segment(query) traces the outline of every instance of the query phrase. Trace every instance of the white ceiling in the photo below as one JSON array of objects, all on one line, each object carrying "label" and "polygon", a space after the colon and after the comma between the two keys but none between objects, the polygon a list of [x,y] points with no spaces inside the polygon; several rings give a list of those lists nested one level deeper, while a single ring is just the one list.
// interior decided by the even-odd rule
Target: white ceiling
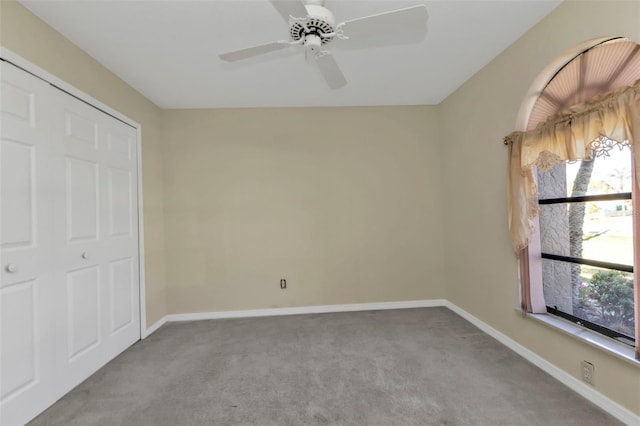
[{"label": "white ceiling", "polygon": [[422,3],[428,8],[427,36],[417,44],[359,49],[350,49],[336,41],[329,45],[349,84],[340,90],[330,90],[313,64],[304,62],[304,53],[294,48],[235,63],[226,63],[219,60],[217,54],[288,37],[288,25],[267,0],[151,1],[115,1],[111,0],[43,1],[22,0],[25,6],[156,104],[163,108],[201,108],[291,106],[338,106],[438,104],[503,50],[555,8],[561,0],[455,1],[435,1],[327,0],[325,6],[333,12],[338,22]]}]

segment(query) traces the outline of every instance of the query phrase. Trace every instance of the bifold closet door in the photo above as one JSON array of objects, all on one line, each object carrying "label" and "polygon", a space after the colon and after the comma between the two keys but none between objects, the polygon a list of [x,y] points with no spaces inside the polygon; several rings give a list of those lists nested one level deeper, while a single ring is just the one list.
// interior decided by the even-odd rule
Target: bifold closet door
[{"label": "bifold closet door", "polygon": [[64,346],[58,346],[64,383],[70,389],[140,338],[137,208],[137,154],[135,129],[68,95],[58,91],[52,131],[59,169],[55,174],[60,176],[58,192],[66,196],[53,199],[53,233],[54,263],[57,267],[55,280],[61,284],[63,296],[64,315],[59,319],[65,339]]},{"label": "bifold closet door", "polygon": [[10,65],[2,63],[2,189],[2,224],[0,238],[2,244],[1,325],[2,337],[0,423],[4,425],[28,421],[140,338],[139,279],[137,198],[137,134],[134,128]]},{"label": "bifold closet door", "polygon": [[51,108],[50,85],[2,61],[0,91],[0,257],[2,267],[0,289],[0,424],[15,424],[30,419],[29,414],[37,413],[55,401],[59,392],[56,377],[56,339],[55,306],[60,304],[62,295],[53,283],[52,248],[52,198],[55,191],[51,177],[52,158],[49,121]]}]

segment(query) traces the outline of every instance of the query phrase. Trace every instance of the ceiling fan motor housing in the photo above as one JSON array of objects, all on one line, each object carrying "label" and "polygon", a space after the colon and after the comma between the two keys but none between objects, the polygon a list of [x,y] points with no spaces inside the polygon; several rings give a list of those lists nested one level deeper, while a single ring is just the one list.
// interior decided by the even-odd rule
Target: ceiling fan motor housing
[{"label": "ceiling fan motor housing", "polygon": [[[293,41],[298,41],[303,39],[305,43],[310,42],[316,43],[319,37],[322,46],[333,40],[333,35],[327,37],[326,35],[335,33],[335,19],[332,13],[323,6],[311,4],[305,4],[309,18],[303,21],[299,20],[292,20],[290,27],[290,35]],[[317,36],[315,37],[307,37],[309,36]]]}]

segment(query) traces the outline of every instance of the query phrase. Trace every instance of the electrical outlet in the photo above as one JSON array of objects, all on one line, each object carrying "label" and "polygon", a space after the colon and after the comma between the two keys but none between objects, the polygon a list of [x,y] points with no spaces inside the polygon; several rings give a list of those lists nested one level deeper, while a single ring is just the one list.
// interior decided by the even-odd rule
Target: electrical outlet
[{"label": "electrical outlet", "polygon": [[287,284],[286,282],[286,278],[285,280],[284,278],[280,280],[280,288],[282,289],[286,289]]},{"label": "electrical outlet", "polygon": [[593,385],[594,384],[594,378],[595,366],[591,363],[587,361],[583,360],[581,364],[582,368],[582,376],[584,381]]}]

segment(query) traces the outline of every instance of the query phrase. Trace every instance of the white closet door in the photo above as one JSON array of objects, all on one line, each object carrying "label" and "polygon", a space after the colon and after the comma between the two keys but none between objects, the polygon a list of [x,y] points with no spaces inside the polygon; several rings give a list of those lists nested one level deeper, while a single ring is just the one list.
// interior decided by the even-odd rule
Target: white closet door
[{"label": "white closet door", "polygon": [[0,425],[21,424],[30,420],[140,338],[137,166],[137,134],[135,129],[7,63],[2,62],[0,111],[1,209],[0,243],[1,247],[0,318],[1,338],[0,355]]},{"label": "white closet door", "polygon": [[137,133],[135,129],[109,116],[104,115],[103,120],[105,143],[105,152],[101,159],[101,165],[105,171],[104,194],[105,206],[102,224],[104,231],[104,238],[107,243],[105,277],[108,296],[106,300],[106,319],[104,332],[108,337],[113,354],[119,353],[134,342],[140,339],[140,311],[138,217],[137,142]]},{"label": "white closet door", "polygon": [[58,357],[63,360],[63,382],[68,389],[73,387],[140,338],[137,210],[136,135],[135,129],[60,91],[54,99],[57,104],[53,134],[59,142],[54,144],[61,152],[56,156],[63,159],[59,175],[65,177],[60,183],[59,193],[64,195],[54,201],[54,242],[56,257],[54,261],[60,268],[56,281],[60,282],[66,308],[63,322],[64,346],[59,346]]},{"label": "white closet door", "polygon": [[0,241],[1,251],[0,314],[1,355],[0,362],[0,424],[7,425],[24,423],[56,400],[55,359],[55,317],[54,306],[60,297],[52,282],[51,243],[51,209],[52,205],[51,156],[49,137],[50,109],[49,84],[2,61],[1,66],[2,79],[0,93]]}]

